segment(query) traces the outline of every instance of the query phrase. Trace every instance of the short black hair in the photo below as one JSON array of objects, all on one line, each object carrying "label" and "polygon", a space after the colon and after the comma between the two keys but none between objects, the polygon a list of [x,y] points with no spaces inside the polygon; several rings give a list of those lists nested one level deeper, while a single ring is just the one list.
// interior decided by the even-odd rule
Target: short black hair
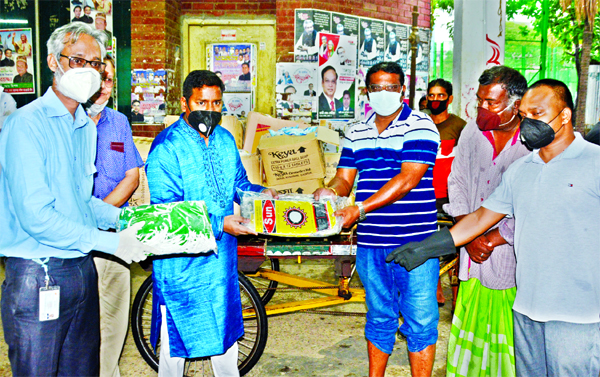
[{"label": "short black hair", "polygon": [[366,75],[365,82],[368,89],[370,82],[371,76],[376,73],[380,71],[393,74],[398,74],[400,77],[400,84],[404,86],[404,74],[401,67],[398,63],[392,62],[382,62],[374,65],[368,70]]},{"label": "short black hair", "polygon": [[85,11],[86,8],[90,8],[91,11],[91,7],[89,5],[85,5],[87,6],[84,6],[83,10]]},{"label": "short black hair", "polygon": [[82,6],[78,5],[74,7],[74,9],[75,11],[78,7],[81,11],[81,7]]},{"label": "short black hair", "polygon": [[242,62],[242,66],[246,65],[249,69],[249,64],[244,62],[243,64]]},{"label": "short black hair", "polygon": [[501,66],[495,66],[484,71],[478,80],[480,85],[500,84],[507,91],[509,98],[516,97],[521,98],[527,90],[527,81],[523,75],[518,71],[507,66],[499,65]]},{"label": "short black hair", "polygon": [[441,79],[436,79],[431,81],[428,85],[427,93],[429,94],[429,92],[433,87],[438,86],[444,88],[448,96],[451,96],[453,92],[453,88],[451,83],[450,82],[440,78]]},{"label": "short black hair", "polygon": [[419,106],[422,102],[427,101],[427,96],[425,95],[423,95],[418,102],[419,104]]},{"label": "short black hair", "polygon": [[296,88],[292,85],[289,85],[284,88],[284,92],[288,91],[287,90],[287,89],[292,88],[293,88],[295,92],[297,92]]},{"label": "short black hair", "polygon": [[4,52],[9,51],[13,52],[12,51],[12,49],[8,48],[7,47],[4,51]]},{"label": "short black hair", "polygon": [[136,99],[137,100],[133,100],[132,103],[132,107],[133,105],[134,104],[137,102],[139,105],[140,101]]},{"label": "short black hair", "polygon": [[324,75],[327,71],[332,70],[333,70],[336,75],[336,81],[338,76],[337,73],[337,72],[333,66],[329,65],[330,66],[326,66],[321,72],[321,77],[323,82],[324,79]]},{"label": "short black hair", "polygon": [[192,95],[195,88],[199,89],[205,86],[209,86],[210,87],[215,86],[219,87],[222,94],[225,90],[225,86],[222,81],[214,72],[206,70],[195,70],[190,72],[184,81],[183,88],[183,96],[188,102]]},{"label": "short black hair", "polygon": [[556,99],[562,102],[563,105],[568,108],[572,111],[574,110],[574,104],[571,92],[570,91],[566,84],[561,81],[553,79],[541,79],[531,85],[527,91],[543,86],[549,87],[553,92]]},{"label": "short black hair", "polygon": [[351,97],[349,90],[344,90],[342,96],[342,98],[347,94]]}]

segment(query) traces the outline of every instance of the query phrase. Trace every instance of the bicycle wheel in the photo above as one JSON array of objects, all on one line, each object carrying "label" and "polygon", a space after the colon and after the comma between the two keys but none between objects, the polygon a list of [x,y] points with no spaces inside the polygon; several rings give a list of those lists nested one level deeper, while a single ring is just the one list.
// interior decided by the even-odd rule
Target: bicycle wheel
[{"label": "bicycle wheel", "polygon": [[[259,293],[263,306],[266,306],[273,296],[278,285],[278,282],[259,277],[255,275],[245,274],[245,277],[249,280]],[[280,271],[279,259],[271,258],[263,263],[260,267],[264,269],[268,269],[269,268],[274,271]]]},{"label": "bicycle wheel", "polygon": [[[242,376],[252,369],[260,358],[265,348],[268,335],[268,325],[266,313],[258,293],[249,281],[242,274],[238,273],[244,322],[244,336],[238,340],[238,367]],[[160,338],[155,350],[150,343],[150,333],[152,302],[152,277],[150,276],[143,283],[137,293],[133,302],[131,324],[133,337],[138,350],[146,362],[156,371],[158,370],[158,356],[160,352]],[[191,377],[210,377],[214,375],[209,358],[198,358],[196,359],[186,359],[184,375]]]}]

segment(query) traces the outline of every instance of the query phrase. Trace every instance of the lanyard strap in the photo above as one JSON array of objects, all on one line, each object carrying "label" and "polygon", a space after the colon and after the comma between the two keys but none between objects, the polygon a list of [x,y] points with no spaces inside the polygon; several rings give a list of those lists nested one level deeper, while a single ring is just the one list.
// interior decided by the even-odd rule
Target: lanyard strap
[{"label": "lanyard strap", "polygon": [[50,258],[48,257],[43,260],[38,258],[31,259],[35,262],[41,265],[44,270],[45,274],[45,283],[47,289],[49,286],[49,285],[48,265],[47,264]]}]

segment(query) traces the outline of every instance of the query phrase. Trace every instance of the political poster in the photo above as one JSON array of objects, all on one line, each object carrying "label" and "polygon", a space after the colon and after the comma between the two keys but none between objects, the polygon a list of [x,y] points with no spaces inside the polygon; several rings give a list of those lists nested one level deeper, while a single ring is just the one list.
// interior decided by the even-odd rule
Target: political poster
[{"label": "political poster", "polygon": [[386,38],[386,43],[384,53],[384,61],[395,62],[401,66],[404,72],[406,72],[408,68],[408,57],[410,49],[409,39],[410,32],[410,28],[408,25],[395,23],[386,22],[385,26]]},{"label": "political poster", "polygon": [[355,87],[356,65],[357,37],[327,33],[318,33],[319,45],[319,66],[318,71],[320,80],[317,92],[319,97],[317,111],[319,119],[354,119],[355,113],[356,85]]},{"label": "political poster", "polygon": [[251,105],[252,95],[249,93],[223,93],[223,113],[227,115],[235,115],[242,118],[245,118],[252,108]]},{"label": "political poster", "polygon": [[2,52],[0,52],[0,85],[4,88],[4,92],[15,95],[20,94],[28,94],[35,93],[35,82],[33,54],[32,37],[32,28],[23,28],[21,29],[0,29],[0,45]]},{"label": "political poster", "polygon": [[101,31],[106,35],[107,40],[106,47],[109,52],[113,50],[113,44],[112,40],[113,36],[113,25],[112,0],[81,0],[77,1],[73,0],[70,13],[70,18],[71,22],[84,22]]},{"label": "political poster", "polygon": [[384,21],[366,18],[360,18],[360,36],[359,40],[360,46],[358,54],[359,64],[360,66],[369,67],[383,61],[384,55],[385,40]]},{"label": "political poster", "polygon": [[418,32],[419,39],[417,46],[417,51],[416,70],[418,74],[423,75],[427,75],[429,70],[429,64],[430,42],[430,30],[420,28]]},{"label": "political poster", "polygon": [[227,44],[213,44],[209,46],[210,64],[210,70],[214,72],[221,78],[225,85],[225,92],[251,92],[256,78],[256,69],[253,57],[253,44],[233,43]]},{"label": "political poster", "polygon": [[276,106],[278,118],[294,120],[300,120],[309,123],[316,118],[317,80],[317,69],[316,65],[303,63],[278,63],[276,67],[276,83],[277,101]]},{"label": "political poster", "polygon": [[318,58],[318,49],[317,32],[331,32],[331,14],[328,12],[309,9],[295,9],[295,33],[294,37],[295,43],[294,48],[295,62],[317,62]]},{"label": "political poster", "polygon": [[359,19],[360,18],[341,13],[337,13],[333,12],[331,15],[332,20],[331,27],[331,33],[340,35],[357,36],[358,38],[359,32]]},{"label": "political poster", "polygon": [[132,71],[132,81],[131,85],[132,89],[131,97],[132,105],[132,111],[131,115],[132,123],[162,123],[166,113],[165,108],[165,100],[167,84],[167,71],[163,69],[156,70],[146,69],[136,69]]}]

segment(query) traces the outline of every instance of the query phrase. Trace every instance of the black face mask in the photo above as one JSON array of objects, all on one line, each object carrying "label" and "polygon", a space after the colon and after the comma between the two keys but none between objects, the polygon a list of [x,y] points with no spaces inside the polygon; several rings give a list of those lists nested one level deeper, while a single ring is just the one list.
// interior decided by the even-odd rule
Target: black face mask
[{"label": "black face mask", "polygon": [[428,100],[427,104],[427,108],[430,110],[433,115],[438,115],[442,113],[447,110],[448,103],[448,99],[444,100],[439,100],[430,101]]},{"label": "black face mask", "polygon": [[190,126],[203,135],[208,138],[212,133],[221,120],[221,113],[219,112],[203,110],[198,110],[194,111],[191,111],[188,116],[187,119]]},{"label": "black face mask", "polygon": [[[556,134],[553,129],[549,124],[553,122],[564,109],[564,107],[548,124],[543,121],[529,118],[523,118],[520,125],[520,135],[522,140],[529,149],[540,149],[550,144],[554,139]],[[564,125],[562,125],[556,132],[560,131]]]}]

